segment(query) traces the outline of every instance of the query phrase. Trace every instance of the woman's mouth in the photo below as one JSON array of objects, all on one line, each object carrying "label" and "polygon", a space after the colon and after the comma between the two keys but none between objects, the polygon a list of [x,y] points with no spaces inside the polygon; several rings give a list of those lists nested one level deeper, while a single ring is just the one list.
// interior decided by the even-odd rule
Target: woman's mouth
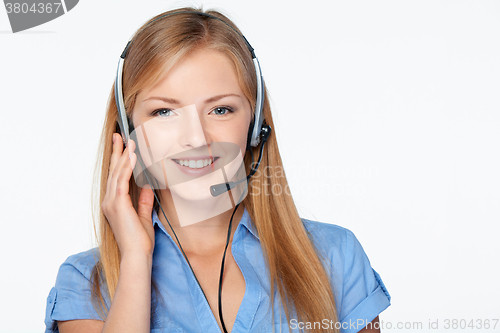
[{"label": "woman's mouth", "polygon": [[201,169],[212,165],[219,157],[210,157],[208,158],[204,158],[182,159],[172,159],[174,162],[181,166],[186,167],[192,169]]}]

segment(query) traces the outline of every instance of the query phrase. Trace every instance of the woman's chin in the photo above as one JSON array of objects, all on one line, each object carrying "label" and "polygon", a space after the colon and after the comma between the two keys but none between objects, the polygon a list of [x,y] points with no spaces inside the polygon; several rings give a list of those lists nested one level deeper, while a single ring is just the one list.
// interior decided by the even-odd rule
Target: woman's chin
[{"label": "woman's chin", "polygon": [[172,186],[169,189],[175,204],[175,200],[181,200],[185,202],[191,202],[201,204],[206,201],[208,205],[209,201],[213,201],[214,197],[210,193],[209,187],[203,186],[191,186],[185,183]]}]

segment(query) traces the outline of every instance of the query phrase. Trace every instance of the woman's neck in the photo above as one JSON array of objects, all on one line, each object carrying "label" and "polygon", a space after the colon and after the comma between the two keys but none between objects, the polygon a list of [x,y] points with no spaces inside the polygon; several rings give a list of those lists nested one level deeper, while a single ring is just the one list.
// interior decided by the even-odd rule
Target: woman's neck
[{"label": "woman's neck", "polygon": [[[208,215],[214,214],[214,210],[207,210],[205,206],[199,210],[196,202],[192,202],[179,204],[178,200],[174,203],[170,194],[167,190],[162,190],[160,202],[169,222],[178,238],[186,255],[189,253],[199,255],[208,255],[222,253],[226,243],[229,224],[234,208],[225,211],[217,215],[203,219],[202,215],[204,212]],[[243,204],[240,204],[233,218],[230,243],[238,224],[242,217],[244,212]],[[185,217],[188,210],[197,212],[197,218],[199,222],[187,224],[181,219]],[[175,241],[176,240],[160,209],[158,216],[166,230]]]}]

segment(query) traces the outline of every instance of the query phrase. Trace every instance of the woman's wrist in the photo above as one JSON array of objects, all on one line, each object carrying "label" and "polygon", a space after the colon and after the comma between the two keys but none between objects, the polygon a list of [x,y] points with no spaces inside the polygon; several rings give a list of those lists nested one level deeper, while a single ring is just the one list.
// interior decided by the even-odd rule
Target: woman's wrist
[{"label": "woman's wrist", "polygon": [[121,266],[125,265],[129,266],[130,265],[135,266],[139,265],[146,263],[150,268],[152,265],[152,261],[153,257],[152,253],[149,253],[145,251],[144,252],[140,251],[135,251],[133,252],[128,252],[121,255],[121,260],[120,262]]}]

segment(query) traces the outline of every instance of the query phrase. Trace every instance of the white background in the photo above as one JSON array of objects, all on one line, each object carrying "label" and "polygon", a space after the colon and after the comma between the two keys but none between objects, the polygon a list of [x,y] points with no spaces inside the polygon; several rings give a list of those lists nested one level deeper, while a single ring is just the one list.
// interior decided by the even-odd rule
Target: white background
[{"label": "white background", "polygon": [[113,82],[118,58],[130,36],[143,22],[162,11],[182,6],[203,4],[204,8],[218,8],[233,19],[256,49],[272,101],[279,144],[294,198],[303,217],[344,226],[355,233],[392,296],[392,304],[379,318],[393,326],[421,321],[425,329],[430,321],[438,321],[443,332],[445,319],[500,319],[499,255],[500,221],[500,97],[500,1],[261,1],[106,1],[84,0],[63,17],[21,33],[11,34],[6,11],[0,7],[0,81],[1,167],[0,296],[0,332],[43,332],[46,296],[54,283],[59,266],[70,255],[93,247],[90,196],[92,173],[107,100]]}]

